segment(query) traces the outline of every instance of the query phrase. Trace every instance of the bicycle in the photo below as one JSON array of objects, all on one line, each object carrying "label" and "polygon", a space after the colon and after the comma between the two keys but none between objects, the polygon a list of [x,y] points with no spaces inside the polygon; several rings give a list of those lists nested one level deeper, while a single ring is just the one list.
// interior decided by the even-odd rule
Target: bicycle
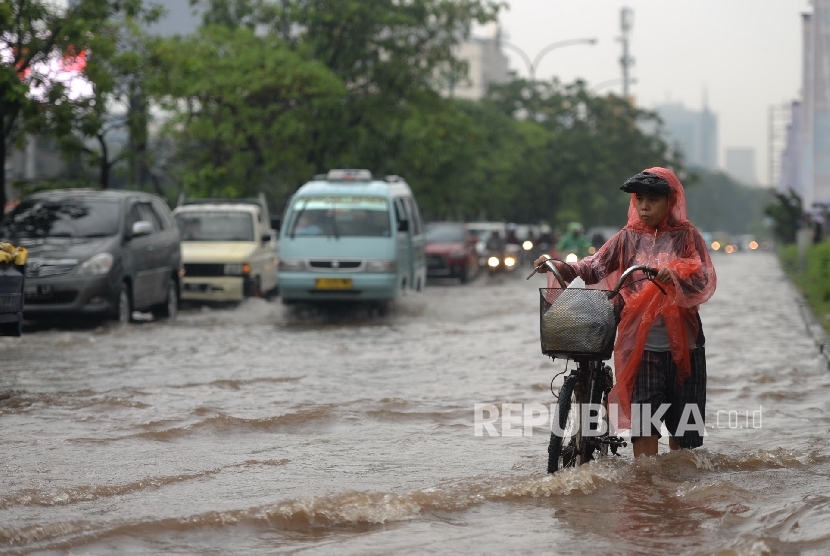
[{"label": "bicycle", "polygon": [[[549,259],[533,269],[527,280],[546,265],[552,272],[562,288],[541,288],[540,329],[542,352],[554,359],[559,358],[576,361],[577,365],[565,379],[559,393],[548,452],[548,474],[565,467],[574,467],[608,455],[609,449],[614,456],[620,447],[626,447],[627,443],[620,437],[611,435],[608,419],[608,396],[613,386],[613,376],[610,367],[603,362],[611,358],[623,302],[620,291],[628,277],[638,271],[644,272],[648,280],[653,281],[657,274],[656,269],[643,265],[635,265],[623,272],[614,290],[569,288],[552,261],[557,259]],[[666,291],[655,282],[664,295]]]}]

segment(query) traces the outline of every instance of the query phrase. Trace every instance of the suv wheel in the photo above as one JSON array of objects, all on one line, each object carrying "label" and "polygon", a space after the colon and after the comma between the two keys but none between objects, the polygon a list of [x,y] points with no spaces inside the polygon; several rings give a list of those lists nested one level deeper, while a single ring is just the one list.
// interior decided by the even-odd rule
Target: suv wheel
[{"label": "suv wheel", "polygon": [[132,305],[130,287],[125,283],[123,283],[119,293],[115,316],[116,320],[121,324],[126,324],[131,321],[132,313]]},{"label": "suv wheel", "polygon": [[171,280],[168,286],[166,301],[164,303],[154,307],[152,313],[157,318],[168,318],[172,319],[176,317],[178,313],[178,308],[179,300],[177,283],[175,280]]},{"label": "suv wheel", "polygon": [[18,318],[17,322],[13,322],[7,323],[0,325],[0,336],[13,336],[18,337],[22,335],[22,315],[18,314]]}]

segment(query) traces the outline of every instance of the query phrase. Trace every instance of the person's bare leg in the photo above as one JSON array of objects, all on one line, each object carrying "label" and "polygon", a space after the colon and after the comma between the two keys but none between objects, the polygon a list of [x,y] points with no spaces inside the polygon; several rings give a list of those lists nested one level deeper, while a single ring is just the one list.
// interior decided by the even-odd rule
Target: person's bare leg
[{"label": "person's bare leg", "polygon": [[670,448],[672,451],[681,449],[681,448],[674,438],[675,437],[670,437],[669,440],[669,444]]},{"label": "person's bare leg", "polygon": [[659,436],[655,435],[647,437],[637,437],[632,440],[633,450],[635,458],[642,456],[653,456],[658,454],[658,444]]}]

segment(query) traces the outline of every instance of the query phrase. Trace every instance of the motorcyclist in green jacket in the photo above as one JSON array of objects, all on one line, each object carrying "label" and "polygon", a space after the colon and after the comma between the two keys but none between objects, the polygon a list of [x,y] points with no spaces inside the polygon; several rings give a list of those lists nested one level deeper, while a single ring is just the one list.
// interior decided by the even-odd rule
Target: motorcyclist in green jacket
[{"label": "motorcyclist in green jacket", "polygon": [[570,253],[575,253],[580,260],[589,255],[589,249],[591,246],[591,242],[585,235],[583,226],[578,222],[572,222],[568,225],[566,234],[562,236],[556,246],[556,250],[563,259]]}]

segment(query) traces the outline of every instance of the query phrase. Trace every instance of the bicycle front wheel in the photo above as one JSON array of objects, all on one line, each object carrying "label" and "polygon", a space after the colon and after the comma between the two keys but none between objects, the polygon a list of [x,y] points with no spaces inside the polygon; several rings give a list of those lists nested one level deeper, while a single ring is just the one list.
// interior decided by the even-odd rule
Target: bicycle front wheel
[{"label": "bicycle front wheel", "polygon": [[557,421],[552,432],[549,446],[548,473],[553,473],[564,467],[574,467],[583,463],[585,455],[585,442],[580,429],[581,407],[585,400],[583,387],[577,376],[571,376],[566,379],[560,391],[557,406],[557,413],[554,417]]}]

